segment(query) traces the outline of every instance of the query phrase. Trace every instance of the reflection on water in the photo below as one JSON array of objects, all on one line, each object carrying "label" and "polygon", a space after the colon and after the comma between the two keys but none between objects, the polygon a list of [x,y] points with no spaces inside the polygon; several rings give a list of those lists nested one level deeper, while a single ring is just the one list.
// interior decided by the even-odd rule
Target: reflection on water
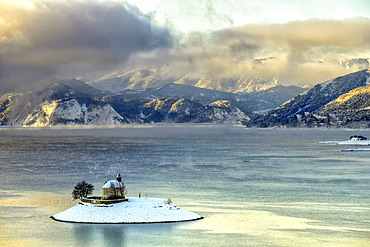
[{"label": "reflection on water", "polygon": [[73,230],[75,242],[77,245],[82,246],[90,242],[95,239],[97,239],[96,236],[102,236],[97,238],[103,240],[102,246],[126,246],[125,235],[125,225],[103,225],[81,224],[73,224]]},{"label": "reflection on water", "polygon": [[[344,153],[335,145],[318,145],[322,139],[346,139],[351,135],[358,134],[369,136],[370,131],[276,129],[270,130],[246,129],[233,126],[179,126],[65,129],[0,129],[0,246],[231,246],[369,246],[370,226],[369,172],[369,153]],[[95,194],[100,194],[103,182],[113,177],[118,172],[123,173],[128,189],[129,196],[135,196],[139,193],[153,197],[170,198],[179,206],[205,216],[203,220],[185,223],[134,225],[97,225],[62,223],[51,220],[49,216],[73,206],[76,202],[71,200],[70,194],[76,182],[84,180],[95,185]]]},{"label": "reflection on water", "polygon": [[93,225],[87,225],[77,224],[73,224],[73,228],[74,236],[76,244],[80,245],[81,246],[85,245],[85,244],[90,242],[91,238],[92,240],[95,234],[96,236],[96,233],[94,233]]}]

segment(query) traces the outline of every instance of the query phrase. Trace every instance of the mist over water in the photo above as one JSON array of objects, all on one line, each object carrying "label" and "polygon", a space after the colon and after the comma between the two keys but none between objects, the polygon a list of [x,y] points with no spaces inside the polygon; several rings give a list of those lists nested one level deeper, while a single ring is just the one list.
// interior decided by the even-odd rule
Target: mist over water
[{"label": "mist over water", "polygon": [[[346,140],[352,135],[358,134],[370,137],[369,130],[274,129],[246,129],[238,126],[216,125],[159,125],[155,126],[131,126],[106,128],[0,128],[0,246],[226,246],[365,246],[369,244],[370,232],[370,206],[369,193],[370,183],[369,152],[341,152],[342,146],[317,144],[324,138],[328,140]],[[128,196],[136,196],[140,193],[148,197],[171,198],[173,202],[182,208],[195,212],[205,217],[203,220],[185,223],[142,225],[93,225],[62,223],[51,220],[49,216],[75,205],[70,195],[76,183],[85,180],[95,186],[94,195],[102,194],[101,187],[106,180],[114,178],[118,171],[122,174],[128,190]]]}]

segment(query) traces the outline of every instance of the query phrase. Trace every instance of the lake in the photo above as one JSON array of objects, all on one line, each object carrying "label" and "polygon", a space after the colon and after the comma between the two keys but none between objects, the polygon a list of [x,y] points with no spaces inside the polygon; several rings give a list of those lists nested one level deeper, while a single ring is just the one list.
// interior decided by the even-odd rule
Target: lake
[{"label": "lake", "polygon": [[[249,129],[234,125],[145,125],[141,126],[99,127],[6,128],[0,128],[0,246],[370,246],[370,152],[340,152],[346,146],[319,144],[322,140],[346,140],[352,135],[370,136],[370,130],[316,129]],[[106,180],[115,178],[117,173],[121,173],[128,191],[128,196],[139,196],[170,198],[177,206],[204,216],[203,220],[182,223],[131,225],[101,225],[64,223],[53,221],[49,217],[78,203],[71,198],[71,193],[76,183],[84,180],[95,185],[94,195],[101,195],[102,186]]]}]

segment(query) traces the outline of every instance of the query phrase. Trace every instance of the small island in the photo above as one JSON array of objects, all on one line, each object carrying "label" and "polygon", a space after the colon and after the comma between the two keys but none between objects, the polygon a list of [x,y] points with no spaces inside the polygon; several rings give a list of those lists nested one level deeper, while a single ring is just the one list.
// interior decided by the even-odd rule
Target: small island
[{"label": "small island", "polygon": [[125,197],[125,186],[119,173],[115,180],[109,180],[102,186],[103,192],[103,196],[86,196],[81,198],[81,202],[75,206],[66,210],[51,216],[52,219],[63,222],[101,224],[134,224],[157,223],[166,223],[192,221],[204,218],[195,213],[182,209],[174,204],[170,199],[152,198],[144,198],[140,196],[136,198],[132,197]]}]

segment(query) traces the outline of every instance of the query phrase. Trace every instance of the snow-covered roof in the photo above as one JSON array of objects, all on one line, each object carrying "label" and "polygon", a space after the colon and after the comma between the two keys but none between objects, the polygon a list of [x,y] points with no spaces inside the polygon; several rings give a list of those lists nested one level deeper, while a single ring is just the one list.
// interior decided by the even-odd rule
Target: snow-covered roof
[{"label": "snow-covered roof", "polygon": [[110,180],[104,184],[102,188],[122,188],[123,186],[122,182],[118,182],[117,180]]}]

